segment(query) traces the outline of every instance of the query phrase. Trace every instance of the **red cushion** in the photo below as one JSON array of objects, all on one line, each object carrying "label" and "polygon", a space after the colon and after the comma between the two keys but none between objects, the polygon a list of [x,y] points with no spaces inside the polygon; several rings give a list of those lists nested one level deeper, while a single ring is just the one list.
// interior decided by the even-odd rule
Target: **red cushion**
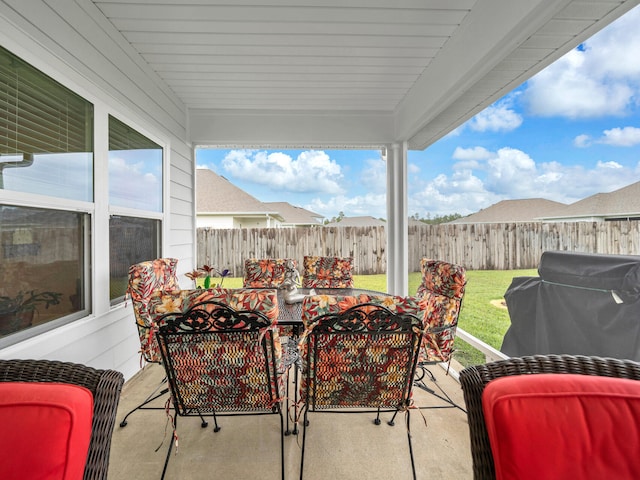
[{"label": "red cushion", "polygon": [[496,469],[496,480],[515,479],[521,480],[536,479],[617,479],[640,479],[640,381],[593,376],[565,374],[534,374],[505,377],[489,382],[483,393],[483,409]]},{"label": "red cushion", "polygon": [[93,394],[87,389],[76,385],[51,383],[0,382],[0,424],[2,431],[0,438],[0,450],[2,457],[0,464],[0,479],[21,479],[74,480],[83,478],[91,432],[93,411]]}]

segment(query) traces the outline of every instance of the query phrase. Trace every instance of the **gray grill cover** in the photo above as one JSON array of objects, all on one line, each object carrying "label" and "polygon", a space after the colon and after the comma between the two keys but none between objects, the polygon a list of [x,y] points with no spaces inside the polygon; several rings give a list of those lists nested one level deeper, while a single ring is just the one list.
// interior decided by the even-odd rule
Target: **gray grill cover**
[{"label": "gray grill cover", "polygon": [[640,256],[603,255],[566,252],[543,252],[538,269],[539,277],[515,277],[504,295],[511,320],[511,325],[504,337],[501,351],[510,356],[518,356],[538,354],[578,354],[628,359],[640,361]]}]

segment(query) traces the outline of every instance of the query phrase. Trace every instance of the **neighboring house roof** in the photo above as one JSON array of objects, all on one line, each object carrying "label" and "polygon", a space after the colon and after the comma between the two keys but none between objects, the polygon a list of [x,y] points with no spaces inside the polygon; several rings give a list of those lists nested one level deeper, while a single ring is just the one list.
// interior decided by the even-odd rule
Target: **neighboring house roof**
[{"label": "neighboring house roof", "polygon": [[478,223],[522,222],[540,221],[541,217],[559,214],[567,205],[562,203],[540,198],[533,199],[504,200],[470,215],[448,222],[455,224]]},{"label": "neighboring house roof", "polygon": [[224,177],[219,175],[207,168],[196,168],[196,214],[243,215],[258,215],[271,216],[283,220],[278,211],[271,206],[264,203],[234,185]]},{"label": "neighboring house roof", "polygon": [[338,222],[331,222],[324,225],[328,227],[335,226],[348,226],[352,227],[371,226],[385,226],[386,222],[377,218],[370,216],[357,216],[353,217],[344,217]]},{"label": "neighboring house roof", "polygon": [[286,202],[265,202],[264,204],[273,210],[278,212],[284,218],[283,225],[307,226],[308,225],[321,225],[324,216]]},{"label": "neighboring house roof", "polygon": [[615,218],[636,217],[640,217],[640,181],[632,184],[609,193],[598,193],[569,205],[555,214],[545,215],[544,220],[553,220],[559,218],[568,218],[577,219],[581,217],[594,217]]}]

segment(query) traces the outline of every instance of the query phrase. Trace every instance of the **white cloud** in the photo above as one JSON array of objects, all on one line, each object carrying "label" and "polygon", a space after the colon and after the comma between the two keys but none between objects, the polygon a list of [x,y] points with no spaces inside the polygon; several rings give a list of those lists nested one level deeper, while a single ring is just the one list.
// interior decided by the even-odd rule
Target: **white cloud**
[{"label": "white cloud", "polygon": [[[600,192],[609,192],[640,180],[640,161],[635,170],[624,167],[616,162],[598,162],[592,169],[582,165],[566,165],[553,161],[538,163],[526,153],[520,150],[506,147],[493,152],[480,148],[460,149],[458,155],[464,158],[470,156],[477,159],[477,167],[473,169],[457,169],[450,175],[441,174],[424,185],[410,184],[409,214],[418,213],[422,217],[458,213],[462,215],[473,213],[505,199],[543,198],[569,204]],[[484,153],[474,157],[471,152]]]},{"label": "white cloud", "polygon": [[620,128],[618,127],[603,131],[603,135],[599,138],[594,139],[588,135],[584,134],[578,135],[574,140],[574,145],[579,148],[584,148],[589,147],[596,143],[619,147],[632,147],[640,144],[640,128],[628,126]]},{"label": "white cloud", "polygon": [[487,159],[491,157],[491,153],[486,148],[477,146],[477,147],[468,148],[456,147],[452,156],[456,160],[482,160]]},{"label": "white cloud", "polygon": [[302,151],[295,160],[285,153],[250,150],[233,150],[226,155],[222,162],[222,169],[236,178],[267,186],[276,191],[305,192],[319,192],[331,194],[341,194],[344,190],[342,185],[343,175],[341,166],[323,151]]},{"label": "white cloud", "polygon": [[323,215],[329,219],[335,216],[341,211],[347,216],[372,216],[378,218],[386,218],[386,193],[366,193],[368,194],[349,197],[343,195],[337,196],[324,200],[317,198],[313,199],[310,203],[304,206],[304,208]]},{"label": "white cloud", "polygon": [[589,147],[592,143],[591,137],[590,136],[585,134],[582,134],[575,137],[573,142],[574,146],[578,147],[579,148],[584,148]]},{"label": "white cloud", "polygon": [[[144,161],[133,161],[119,157],[112,156],[109,160],[109,188],[111,200],[114,205],[131,207],[134,204],[143,204],[148,205],[153,208],[161,209],[162,203],[162,197],[161,176],[144,170],[149,167],[145,165]],[[160,161],[157,166],[161,166]]]},{"label": "white cloud", "polygon": [[479,132],[507,132],[517,129],[522,123],[522,116],[511,108],[510,96],[507,99],[490,106],[472,118],[468,123],[469,127],[473,130]]},{"label": "white cloud", "polygon": [[382,193],[386,192],[386,162],[381,159],[370,159],[365,161],[366,166],[362,171],[360,176],[361,178],[361,184],[367,188],[367,190],[377,193]]},{"label": "white cloud", "polygon": [[614,170],[623,169],[624,167],[620,164],[617,162],[613,161],[605,162],[600,162],[600,160],[597,164],[597,168],[601,170],[610,169]]},{"label": "white cloud", "polygon": [[640,91],[640,64],[637,60],[640,56],[640,8],[635,8],[584,43],[581,47],[573,50],[528,81],[524,94],[525,101],[531,114],[543,116],[562,116],[570,118],[593,118],[605,115],[622,115],[626,114]]},{"label": "white cloud", "polygon": [[422,218],[441,216],[456,213],[467,215],[476,211],[474,207],[478,205],[486,206],[495,203],[501,199],[498,195],[488,191],[479,177],[474,176],[471,170],[456,171],[451,177],[441,174],[423,188],[409,196],[408,209],[411,215],[417,213]]},{"label": "white cloud", "polygon": [[632,127],[626,127],[622,128],[614,128],[609,130],[605,130],[603,137],[599,142],[607,145],[629,147],[640,144],[640,128]]},{"label": "white cloud", "polygon": [[468,148],[456,147],[453,153],[452,158],[457,161],[452,168],[455,170],[462,170],[480,168],[481,162],[488,159],[492,156],[492,153],[483,147],[476,147]]}]

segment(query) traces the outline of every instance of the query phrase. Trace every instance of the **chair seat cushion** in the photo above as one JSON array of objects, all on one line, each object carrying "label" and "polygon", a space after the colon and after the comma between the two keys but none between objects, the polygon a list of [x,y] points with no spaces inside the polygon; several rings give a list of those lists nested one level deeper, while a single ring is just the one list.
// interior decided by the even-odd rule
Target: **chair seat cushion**
[{"label": "chair seat cushion", "polygon": [[20,479],[75,480],[83,478],[91,435],[93,410],[93,394],[87,389],[77,385],[42,382],[0,382],[0,423],[3,432],[0,436],[0,449],[3,459],[0,463],[0,479]]},{"label": "chair seat cushion", "polygon": [[482,403],[498,480],[511,479],[640,479],[640,463],[638,455],[640,440],[640,381],[597,376],[565,374],[534,374],[503,377],[489,382],[483,392]]}]

